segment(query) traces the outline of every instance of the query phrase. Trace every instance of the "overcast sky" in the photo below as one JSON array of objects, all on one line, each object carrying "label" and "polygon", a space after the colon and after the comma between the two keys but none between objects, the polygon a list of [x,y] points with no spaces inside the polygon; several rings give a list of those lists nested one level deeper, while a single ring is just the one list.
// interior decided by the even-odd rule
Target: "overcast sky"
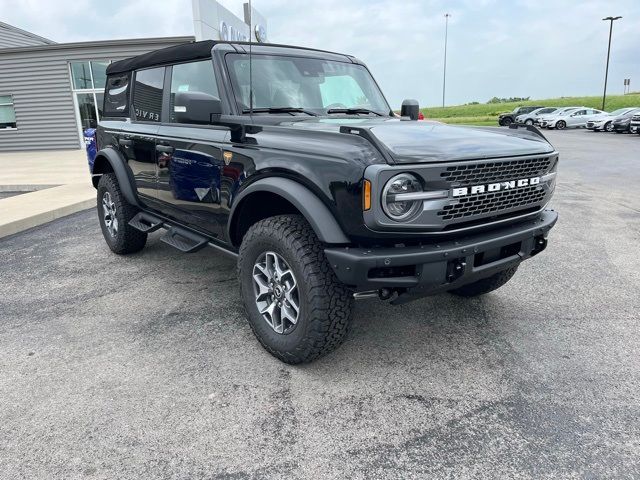
[{"label": "overcast sky", "polygon": [[[632,78],[632,90],[640,91],[640,0],[509,0],[253,0],[253,6],[268,18],[268,34],[270,42],[293,44],[337,51],[354,55],[366,62],[394,108],[405,98],[417,98],[423,106],[440,105],[442,93],[444,14],[450,12],[446,104],[457,104],[475,101],[486,102],[490,97],[527,96],[539,99],[559,96],[598,95],[602,93],[609,27],[601,19],[606,16],[624,16],[614,26],[608,91],[622,94],[624,78]],[[0,0],[0,20],[59,42],[158,36],[193,35],[191,0]],[[242,18],[242,0],[221,0],[222,4]]]}]

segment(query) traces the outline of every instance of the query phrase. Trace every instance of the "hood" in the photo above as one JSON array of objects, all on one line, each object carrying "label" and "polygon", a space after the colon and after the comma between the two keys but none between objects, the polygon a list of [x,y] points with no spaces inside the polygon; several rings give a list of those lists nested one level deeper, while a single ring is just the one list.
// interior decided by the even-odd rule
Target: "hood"
[{"label": "hood", "polygon": [[349,126],[367,130],[387,152],[394,163],[422,163],[491,158],[548,153],[553,151],[553,147],[541,136],[524,128],[474,127],[457,126],[428,121],[404,121],[392,118],[365,119],[343,118],[314,118],[306,120],[288,123],[290,128],[310,130],[322,130],[340,133],[340,126]]}]

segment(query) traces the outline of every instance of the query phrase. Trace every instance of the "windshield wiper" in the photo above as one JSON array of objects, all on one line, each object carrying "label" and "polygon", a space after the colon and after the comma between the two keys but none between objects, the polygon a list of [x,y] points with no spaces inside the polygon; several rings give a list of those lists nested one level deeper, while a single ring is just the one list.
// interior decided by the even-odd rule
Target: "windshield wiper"
[{"label": "windshield wiper", "polygon": [[352,114],[368,114],[372,113],[378,116],[384,116],[380,113],[369,109],[363,108],[334,108],[327,110],[327,114],[339,113]]},{"label": "windshield wiper", "polygon": [[259,108],[253,108],[252,110],[247,108],[243,109],[242,113],[250,113],[251,111],[255,113],[304,113],[311,116],[318,116],[318,114],[312,111],[297,107],[261,107]]}]

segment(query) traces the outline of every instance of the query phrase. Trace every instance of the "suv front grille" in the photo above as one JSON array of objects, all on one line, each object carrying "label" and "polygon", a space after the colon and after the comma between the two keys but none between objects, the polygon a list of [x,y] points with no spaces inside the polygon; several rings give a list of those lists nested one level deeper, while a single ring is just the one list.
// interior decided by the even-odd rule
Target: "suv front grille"
[{"label": "suv front grille", "polygon": [[[446,228],[452,228],[458,224],[464,224],[486,218],[501,217],[520,214],[524,211],[531,211],[541,207],[549,200],[550,188],[544,182],[539,184],[468,195],[451,199],[447,202],[440,204],[433,212]],[[441,168],[437,175],[446,182],[449,189],[504,182],[543,176],[556,170],[557,158],[554,154],[524,158],[496,159],[449,165]]]},{"label": "suv front grille", "polygon": [[462,198],[455,204],[445,205],[442,210],[438,211],[437,215],[445,221],[450,220],[455,220],[490,213],[500,214],[502,212],[517,208],[525,208],[543,201],[546,194],[543,188],[538,185],[534,185],[510,190],[480,194],[475,196]]},{"label": "suv front grille", "polygon": [[490,162],[486,163],[470,164],[447,167],[446,171],[439,173],[441,177],[449,183],[462,185],[504,181],[537,176],[541,175],[549,170],[551,165],[552,157],[542,157],[540,158]]}]

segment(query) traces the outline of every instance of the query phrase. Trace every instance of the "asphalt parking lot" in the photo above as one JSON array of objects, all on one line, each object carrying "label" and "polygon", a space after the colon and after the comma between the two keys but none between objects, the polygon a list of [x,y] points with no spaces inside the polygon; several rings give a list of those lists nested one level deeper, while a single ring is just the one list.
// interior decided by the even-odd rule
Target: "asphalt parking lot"
[{"label": "asphalt parking lot", "polygon": [[93,209],[0,241],[0,478],[464,478],[639,478],[640,470],[640,137],[578,131],[547,132],[561,155],[559,185],[553,205],[561,215],[545,253],[524,264],[509,285],[483,298],[466,300],[443,294],[395,308],[375,300],[358,301],[353,334],[339,350],[311,365],[290,367],[269,356],[254,338],[241,312],[233,261],[210,249],[186,256],[161,243],[155,233],[142,253],[127,257],[113,256],[104,242]]}]

